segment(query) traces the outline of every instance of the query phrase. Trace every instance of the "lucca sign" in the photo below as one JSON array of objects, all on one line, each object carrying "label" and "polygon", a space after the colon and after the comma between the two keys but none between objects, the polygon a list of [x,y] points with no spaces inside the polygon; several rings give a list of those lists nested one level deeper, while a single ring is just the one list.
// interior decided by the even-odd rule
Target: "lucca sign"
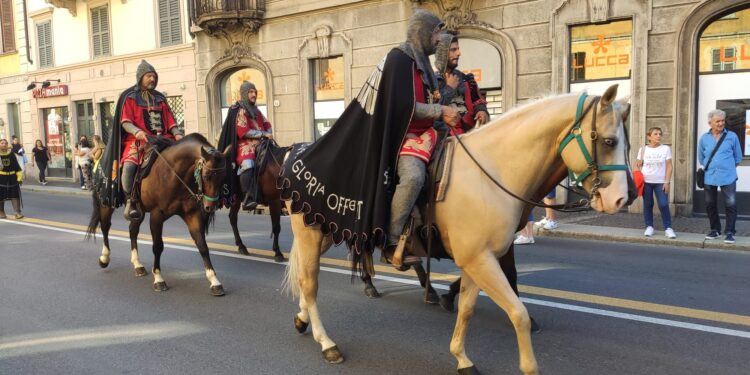
[{"label": "lucca sign", "polygon": [[44,98],[62,96],[68,96],[68,85],[58,85],[56,86],[51,86],[44,88],[40,88],[32,90],[32,94],[34,98]]}]

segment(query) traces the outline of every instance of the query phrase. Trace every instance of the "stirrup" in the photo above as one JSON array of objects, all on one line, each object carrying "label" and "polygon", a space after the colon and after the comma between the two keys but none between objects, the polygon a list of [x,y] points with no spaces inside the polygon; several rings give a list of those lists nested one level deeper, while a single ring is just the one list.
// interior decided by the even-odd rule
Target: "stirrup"
[{"label": "stirrup", "polygon": [[242,209],[246,211],[251,211],[255,209],[257,207],[258,203],[251,197],[250,193],[247,193],[242,203]]},{"label": "stirrup", "polygon": [[[143,217],[142,216],[140,212],[137,208],[137,203],[134,203],[133,203],[131,199],[127,199],[123,214],[125,219],[129,221],[134,220],[139,220]],[[132,208],[134,204],[135,204],[136,208]]]}]

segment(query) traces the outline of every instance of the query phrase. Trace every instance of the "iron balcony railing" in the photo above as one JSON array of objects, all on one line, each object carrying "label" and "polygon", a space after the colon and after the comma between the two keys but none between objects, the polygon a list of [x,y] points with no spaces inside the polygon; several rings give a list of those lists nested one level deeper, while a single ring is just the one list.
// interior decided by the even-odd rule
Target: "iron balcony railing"
[{"label": "iron balcony railing", "polygon": [[265,11],[266,4],[266,0],[189,0],[188,2],[192,9],[191,16],[196,21],[202,18],[215,18],[215,16],[220,16],[236,18],[262,18]]}]

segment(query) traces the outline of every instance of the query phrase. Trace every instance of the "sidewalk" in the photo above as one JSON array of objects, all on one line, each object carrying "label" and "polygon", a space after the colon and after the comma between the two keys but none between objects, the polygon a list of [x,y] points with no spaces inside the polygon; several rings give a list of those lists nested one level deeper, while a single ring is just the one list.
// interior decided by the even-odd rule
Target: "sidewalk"
[{"label": "sidewalk", "polygon": [[[654,235],[646,238],[643,234],[645,229],[642,214],[620,213],[613,215],[609,215],[591,211],[576,213],[568,213],[556,212],[559,228],[550,231],[535,227],[535,236],[591,239],[607,241],[700,248],[750,251],[750,221],[738,220],[736,226],[736,244],[723,244],[723,236],[714,240],[706,240],[705,235],[708,231],[708,219],[704,217],[679,217],[673,218],[673,228],[677,234],[677,239],[668,239],[664,235],[658,210],[655,210],[654,221],[656,225]],[[87,190],[82,190],[79,183],[66,180],[56,180],[50,179],[47,186],[39,185],[35,179],[31,178],[21,187],[25,191],[32,191],[68,195],[90,196],[91,192]],[[534,211],[534,217],[538,222],[544,215],[544,210],[537,207]]]}]

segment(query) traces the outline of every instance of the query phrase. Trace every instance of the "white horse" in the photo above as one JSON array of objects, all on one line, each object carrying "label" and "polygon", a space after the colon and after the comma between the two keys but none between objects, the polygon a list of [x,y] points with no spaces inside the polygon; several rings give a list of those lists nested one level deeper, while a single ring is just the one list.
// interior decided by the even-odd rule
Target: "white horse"
[{"label": "white horse", "polygon": [[[465,335],[480,289],[484,291],[511,319],[517,335],[520,360],[519,367],[524,374],[538,374],[539,370],[532,346],[530,334],[530,319],[526,308],[512,290],[497,261],[508,249],[527,204],[505,192],[499,185],[527,200],[544,185],[549,186],[549,178],[564,166],[581,178],[583,187],[591,196],[591,207],[598,211],[613,214],[626,205],[632,185],[627,160],[628,143],[623,123],[628,117],[630,107],[626,99],[615,101],[618,85],[613,85],[600,97],[571,94],[549,97],[521,107],[501,116],[480,129],[461,136],[465,148],[457,145],[451,163],[449,181],[444,200],[436,204],[436,220],[444,245],[461,271],[462,281],[457,319],[449,350],[457,359],[459,373],[479,373],[465,351]],[[295,327],[301,334],[311,322],[313,337],[322,347],[324,358],[331,363],[343,362],[343,355],[324,329],[317,304],[318,280],[321,256],[331,246],[332,240],[322,233],[319,225],[305,226],[301,215],[295,213],[291,218],[294,239],[286,274],[285,285],[299,300],[300,311],[295,317]]]}]

